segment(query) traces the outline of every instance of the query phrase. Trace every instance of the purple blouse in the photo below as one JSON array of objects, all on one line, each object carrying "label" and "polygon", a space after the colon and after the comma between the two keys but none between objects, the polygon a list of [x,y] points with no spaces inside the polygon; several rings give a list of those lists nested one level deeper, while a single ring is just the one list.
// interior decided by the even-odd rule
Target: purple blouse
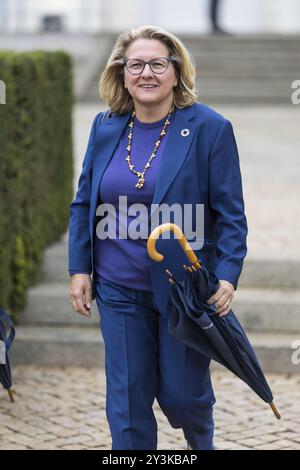
[{"label": "purple blouse", "polygon": [[[164,151],[171,128],[174,114],[172,114],[170,120],[171,124],[166,127],[166,134],[163,138],[150,167],[146,170],[144,186],[140,189],[134,188],[139,178],[130,171],[126,160],[129,130],[127,126],[111,159],[101,179],[99,190],[99,203],[111,204],[109,225],[104,223],[104,219],[108,220],[107,211],[96,220],[98,224],[102,219],[102,232],[110,233],[109,237],[101,240],[95,233],[94,256],[94,262],[95,280],[99,277],[119,284],[126,287],[148,291],[152,290],[150,274],[150,259],[146,248],[148,236],[150,232],[150,221],[148,220],[161,161],[164,155]],[[149,159],[154,149],[167,115],[162,120],[150,123],[143,123],[135,117],[133,130],[131,152],[131,163],[135,165],[134,170],[143,171],[145,165]],[[133,227],[133,222],[136,232],[144,232],[144,236],[135,239],[128,231],[129,226]],[[144,209],[136,207],[137,211],[128,216],[128,210],[132,204],[144,204]],[[119,196],[127,196],[127,205],[124,203],[124,209],[119,208]],[[114,231],[114,224],[116,228],[116,237],[112,236]]]}]

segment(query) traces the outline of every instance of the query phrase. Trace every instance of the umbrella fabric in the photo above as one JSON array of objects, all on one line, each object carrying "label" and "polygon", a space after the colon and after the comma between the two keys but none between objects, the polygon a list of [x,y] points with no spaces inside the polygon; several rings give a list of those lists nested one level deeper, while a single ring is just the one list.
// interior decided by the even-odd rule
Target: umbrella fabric
[{"label": "umbrella fabric", "polygon": [[[8,314],[4,310],[0,308],[0,344],[1,350],[0,373],[0,382],[4,388],[8,390],[9,396],[12,402],[13,398],[11,390],[12,382],[10,363],[9,361],[8,352],[11,346],[15,336],[15,330],[13,326],[12,322]],[[9,334],[7,337],[7,329],[11,329]]]},{"label": "umbrella fabric", "polygon": [[169,315],[168,329],[171,334],[182,342],[221,364],[240,378],[261,398],[266,402],[270,403],[275,415],[272,392],[265,378],[254,351],[241,325],[231,309],[225,317],[220,317],[215,311],[215,307],[205,303],[217,290],[219,286],[219,282],[214,273],[210,273],[202,264],[200,269],[186,272],[184,280],[179,282],[171,275],[170,294],[167,301],[167,307]]},{"label": "umbrella fabric", "polygon": [[270,405],[276,417],[280,420],[280,416],[273,402],[272,393],[263,373],[253,349],[243,329],[232,310],[224,317],[218,315],[214,306],[207,304],[207,300],[218,290],[220,284],[215,274],[208,271],[196,256],[180,227],[172,223],[164,223],[154,228],[147,241],[147,248],[149,256],[155,261],[161,262],[165,257],[156,250],[155,244],[160,235],[167,231],[173,232],[192,266],[183,265],[186,270],[185,280],[178,282],[168,269],[165,270],[172,285],[167,301],[167,310],[169,315],[168,326],[169,332],[180,341],[224,366],[240,378],[259,396]]}]

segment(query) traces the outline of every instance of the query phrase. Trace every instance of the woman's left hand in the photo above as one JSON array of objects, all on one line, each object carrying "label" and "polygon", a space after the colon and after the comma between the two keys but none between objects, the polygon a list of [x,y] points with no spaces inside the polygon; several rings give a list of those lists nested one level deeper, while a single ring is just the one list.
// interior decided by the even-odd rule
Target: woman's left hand
[{"label": "woman's left hand", "polygon": [[210,305],[215,304],[216,308],[216,313],[221,317],[222,317],[228,314],[231,308],[230,305],[233,299],[234,295],[234,286],[229,282],[225,280],[220,280],[220,286],[216,293],[206,301]]}]

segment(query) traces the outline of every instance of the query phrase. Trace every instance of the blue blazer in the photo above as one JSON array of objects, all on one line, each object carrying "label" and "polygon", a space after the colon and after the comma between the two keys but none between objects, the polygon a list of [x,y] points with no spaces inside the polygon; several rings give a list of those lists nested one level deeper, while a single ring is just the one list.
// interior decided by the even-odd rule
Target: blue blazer
[{"label": "blue blazer", "polygon": [[[204,242],[201,250],[194,250],[199,259],[221,279],[231,282],[236,288],[246,253],[247,224],[245,215],[238,152],[231,123],[221,115],[203,104],[197,103],[183,109],[177,108],[160,168],[152,204],[193,204],[204,204]],[[91,131],[75,198],[70,207],[69,240],[69,274],[76,272],[91,273],[94,282],[93,261],[93,246],[96,222],[96,209],[98,204],[99,186],[103,174],[112,156],[124,129],[128,124],[130,113],[119,115],[107,112],[100,112],[94,119]],[[184,275],[182,264],[189,262],[176,239],[167,240],[160,239],[155,246],[164,256],[163,262],[151,261],[151,277],[153,292],[157,304],[163,314],[169,289],[169,283],[164,268],[168,267],[179,281]],[[182,129],[189,129],[189,134],[185,137],[181,135]],[[96,291],[93,286],[93,299]]]}]

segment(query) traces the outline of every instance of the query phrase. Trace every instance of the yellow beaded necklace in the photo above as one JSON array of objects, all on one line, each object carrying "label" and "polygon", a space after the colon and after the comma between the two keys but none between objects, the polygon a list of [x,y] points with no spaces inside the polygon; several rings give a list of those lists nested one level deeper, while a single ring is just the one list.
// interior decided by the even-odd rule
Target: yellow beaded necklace
[{"label": "yellow beaded necklace", "polygon": [[132,141],[132,138],[134,122],[135,111],[132,112],[131,119],[129,126],[130,130],[128,136],[128,144],[127,149],[128,153],[126,159],[130,171],[135,174],[139,177],[138,181],[135,185],[135,188],[140,189],[142,188],[145,182],[145,175],[146,171],[150,168],[151,161],[155,158],[156,154],[161,142],[161,140],[166,133],[166,128],[170,123],[169,119],[171,114],[174,110],[173,104],[165,121],[162,131],[161,130],[160,137],[155,144],[155,147],[151,155],[142,172],[134,170],[134,166],[131,162],[131,157],[130,157]]}]

